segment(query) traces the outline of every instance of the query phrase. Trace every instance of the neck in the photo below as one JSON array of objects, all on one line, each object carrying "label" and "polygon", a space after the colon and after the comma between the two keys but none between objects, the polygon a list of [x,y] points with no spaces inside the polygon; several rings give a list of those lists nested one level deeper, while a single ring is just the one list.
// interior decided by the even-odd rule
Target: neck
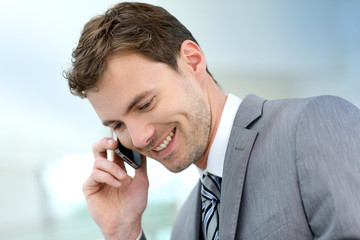
[{"label": "neck", "polygon": [[194,164],[198,167],[203,170],[206,168],[207,164],[207,160],[209,153],[211,147],[216,134],[221,117],[225,104],[227,97],[227,96],[218,86],[213,80],[210,76],[209,82],[207,90],[207,96],[210,107],[211,117],[211,124],[208,144],[204,154],[202,158]]}]

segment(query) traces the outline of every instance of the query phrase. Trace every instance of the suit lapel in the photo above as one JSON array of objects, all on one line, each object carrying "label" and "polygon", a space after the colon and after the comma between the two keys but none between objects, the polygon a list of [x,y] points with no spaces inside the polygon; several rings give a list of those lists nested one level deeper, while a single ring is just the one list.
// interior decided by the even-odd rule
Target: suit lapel
[{"label": "suit lapel", "polygon": [[253,122],[261,116],[262,112],[262,107],[265,101],[262,99],[254,95],[249,95],[242,102],[235,118],[226,153],[225,158],[222,182],[220,205],[220,219],[219,234],[221,239],[235,239],[236,230],[237,228],[242,195],[248,162],[252,149],[258,135],[257,131],[248,129]]}]

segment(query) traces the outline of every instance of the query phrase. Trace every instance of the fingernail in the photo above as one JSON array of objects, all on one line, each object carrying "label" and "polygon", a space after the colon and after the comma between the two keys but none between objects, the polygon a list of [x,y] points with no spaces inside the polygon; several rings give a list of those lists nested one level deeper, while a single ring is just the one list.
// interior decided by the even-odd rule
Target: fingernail
[{"label": "fingernail", "polygon": [[114,141],[113,139],[112,139],[110,139],[107,141],[110,146]]}]

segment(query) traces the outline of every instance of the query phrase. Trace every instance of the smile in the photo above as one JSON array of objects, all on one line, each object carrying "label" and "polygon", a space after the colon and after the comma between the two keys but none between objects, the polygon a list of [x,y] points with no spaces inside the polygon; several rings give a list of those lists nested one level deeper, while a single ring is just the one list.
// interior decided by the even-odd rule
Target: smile
[{"label": "smile", "polygon": [[154,151],[158,152],[164,150],[166,147],[167,149],[167,147],[172,140],[173,135],[174,137],[175,128],[163,141],[159,146],[154,149]]}]

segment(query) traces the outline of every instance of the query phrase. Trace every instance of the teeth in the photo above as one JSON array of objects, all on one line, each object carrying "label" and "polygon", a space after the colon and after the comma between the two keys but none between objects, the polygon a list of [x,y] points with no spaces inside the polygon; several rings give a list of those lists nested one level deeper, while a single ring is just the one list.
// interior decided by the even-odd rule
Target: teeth
[{"label": "teeth", "polygon": [[171,141],[173,136],[174,136],[174,133],[172,132],[170,132],[169,136],[167,136],[165,140],[156,148],[153,150],[158,151],[160,151],[166,148]]}]

